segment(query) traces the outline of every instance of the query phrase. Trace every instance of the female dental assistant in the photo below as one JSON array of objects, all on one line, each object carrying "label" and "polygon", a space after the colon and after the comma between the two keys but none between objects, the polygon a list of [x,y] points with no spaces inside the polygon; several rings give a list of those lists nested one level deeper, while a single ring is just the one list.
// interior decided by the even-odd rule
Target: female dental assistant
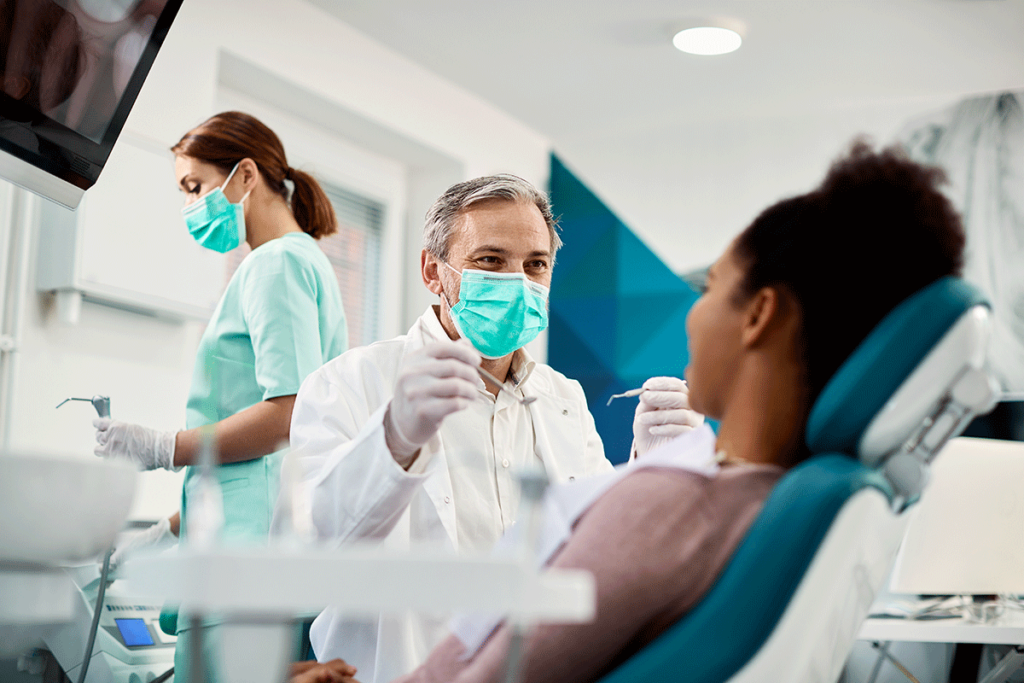
[{"label": "female dental assistant", "polygon": [[315,240],[337,231],[336,215],[324,191],[312,177],[289,166],[280,140],[269,128],[248,114],[224,111],[185,134],[174,147],[176,179],[185,197],[183,216],[189,231],[200,245],[224,254],[246,241],[252,248],[232,277],[200,341],[188,399],[185,431],[165,432],[108,419],[95,420],[98,456],[130,459],[142,469],[187,467],[180,513],[155,525],[118,550],[165,542],[173,535],[186,535],[190,492],[199,470],[187,466],[199,463],[200,427],[213,425],[221,466],[218,470],[224,504],[223,540],[227,543],[253,543],[267,539],[277,490],[281,454],[274,451],[288,438],[294,397],[306,375],[347,349],[347,330],[336,274]]}]

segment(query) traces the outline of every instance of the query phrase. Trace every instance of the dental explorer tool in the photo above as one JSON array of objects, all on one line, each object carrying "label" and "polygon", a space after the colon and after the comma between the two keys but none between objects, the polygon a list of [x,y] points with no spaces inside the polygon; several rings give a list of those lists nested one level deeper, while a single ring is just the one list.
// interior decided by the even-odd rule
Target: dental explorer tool
[{"label": "dental explorer tool", "polygon": [[508,388],[492,374],[485,370],[480,366],[475,366],[482,379],[498,388],[498,390],[506,393],[523,406],[529,405],[536,400],[536,396],[528,396],[521,398]]},{"label": "dental explorer tool", "polygon": [[[632,389],[625,392],[610,396],[605,406],[610,406],[613,400],[620,398],[629,398],[638,396],[649,390],[645,387],[639,387],[641,388]],[[686,384],[685,379],[682,383]]]},{"label": "dental explorer tool", "polygon": [[648,390],[642,387],[634,389],[621,393],[610,396],[605,406],[610,406],[613,400],[620,398],[626,398],[638,396]]}]

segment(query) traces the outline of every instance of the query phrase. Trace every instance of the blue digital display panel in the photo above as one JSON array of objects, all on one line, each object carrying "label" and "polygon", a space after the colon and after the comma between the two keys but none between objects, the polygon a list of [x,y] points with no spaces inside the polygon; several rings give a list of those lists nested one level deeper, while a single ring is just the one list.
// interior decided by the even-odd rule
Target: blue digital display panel
[{"label": "blue digital display panel", "polygon": [[128,647],[145,646],[153,646],[154,642],[150,633],[143,619],[139,618],[129,618],[127,619],[115,619],[116,624],[125,643]]}]

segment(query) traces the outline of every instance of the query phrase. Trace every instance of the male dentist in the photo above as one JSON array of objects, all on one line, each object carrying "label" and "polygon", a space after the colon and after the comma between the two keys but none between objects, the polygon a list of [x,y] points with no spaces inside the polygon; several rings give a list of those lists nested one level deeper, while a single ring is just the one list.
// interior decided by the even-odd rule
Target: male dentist
[{"label": "male dentist", "polygon": [[[520,501],[515,471],[540,464],[555,483],[611,470],[579,383],[532,359],[524,347],[546,328],[548,290],[559,240],[546,195],[515,175],[496,175],[458,183],[438,199],[427,214],[420,272],[426,288],[439,297],[404,336],[348,351],[309,376],[296,397],[291,426],[291,447],[303,460],[317,535],[336,542],[376,539],[393,548],[429,543],[459,551],[489,549],[515,519]],[[330,607],[313,624],[310,641],[320,662],[340,658],[357,667],[362,683],[390,681],[416,667],[445,633],[446,616],[409,615],[349,619]],[[684,386],[676,383],[653,385],[637,414],[635,451],[640,456],[657,442],[698,425],[701,419],[689,409]],[[481,380],[477,365],[502,380],[507,392]]]}]

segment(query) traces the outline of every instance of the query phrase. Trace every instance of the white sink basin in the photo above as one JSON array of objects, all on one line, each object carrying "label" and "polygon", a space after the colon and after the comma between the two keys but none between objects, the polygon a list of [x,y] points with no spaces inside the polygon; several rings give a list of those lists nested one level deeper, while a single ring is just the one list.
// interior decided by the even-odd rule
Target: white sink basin
[{"label": "white sink basin", "polygon": [[0,453],[0,563],[28,563],[49,564],[93,558],[112,544],[129,511],[136,486],[137,473],[133,466],[125,462],[73,458],[27,453]]}]

